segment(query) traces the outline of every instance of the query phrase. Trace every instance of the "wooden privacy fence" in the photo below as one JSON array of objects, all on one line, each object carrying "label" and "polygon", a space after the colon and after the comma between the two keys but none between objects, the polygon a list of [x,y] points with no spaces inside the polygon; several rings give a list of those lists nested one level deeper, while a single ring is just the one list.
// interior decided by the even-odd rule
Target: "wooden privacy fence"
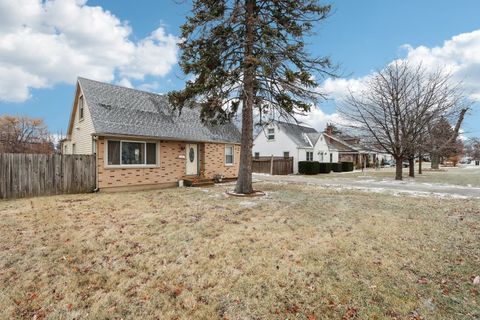
[{"label": "wooden privacy fence", "polygon": [[268,157],[264,157],[254,158],[252,161],[252,171],[258,173],[266,173],[274,175],[287,175],[293,173],[293,157],[286,158],[284,157],[277,157],[272,156]]},{"label": "wooden privacy fence", "polygon": [[20,154],[0,153],[0,199],[5,199],[58,194],[91,192],[96,188],[95,155],[90,155],[26,154]]}]

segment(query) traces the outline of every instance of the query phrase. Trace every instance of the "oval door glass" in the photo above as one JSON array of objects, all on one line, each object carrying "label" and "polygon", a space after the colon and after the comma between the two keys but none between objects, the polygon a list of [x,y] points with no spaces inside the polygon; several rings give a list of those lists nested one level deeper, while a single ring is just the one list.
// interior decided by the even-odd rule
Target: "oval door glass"
[{"label": "oval door glass", "polygon": [[190,162],[193,162],[195,157],[195,153],[193,148],[191,147],[189,151],[189,158]]}]

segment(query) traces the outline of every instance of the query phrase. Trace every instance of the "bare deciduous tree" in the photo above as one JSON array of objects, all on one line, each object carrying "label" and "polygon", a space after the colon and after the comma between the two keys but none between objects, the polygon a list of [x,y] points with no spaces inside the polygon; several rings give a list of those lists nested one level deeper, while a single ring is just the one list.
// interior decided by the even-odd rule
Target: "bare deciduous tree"
[{"label": "bare deciduous tree", "polygon": [[0,117],[0,152],[11,153],[53,153],[53,146],[47,127],[42,119],[35,118],[31,118],[27,116],[12,116],[6,115]]},{"label": "bare deciduous tree", "polygon": [[429,128],[442,117],[451,116],[455,114],[459,115],[457,126],[455,127],[456,137],[466,111],[464,95],[459,84],[454,84],[450,75],[440,70],[436,72],[429,72],[421,66],[414,66],[405,61],[396,61],[376,73],[367,81],[365,88],[359,92],[351,92],[344,102],[339,107],[339,112],[349,122],[351,127],[360,132],[366,140],[376,144],[393,156],[396,161],[396,172],[395,179],[402,180],[403,160],[408,159],[411,167],[410,175],[414,176],[414,160],[417,153],[421,151],[422,141],[428,136]]}]

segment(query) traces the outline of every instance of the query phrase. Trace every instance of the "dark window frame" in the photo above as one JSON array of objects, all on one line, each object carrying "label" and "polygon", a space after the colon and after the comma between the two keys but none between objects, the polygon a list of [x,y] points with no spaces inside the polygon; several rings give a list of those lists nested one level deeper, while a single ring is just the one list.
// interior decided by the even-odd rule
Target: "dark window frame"
[{"label": "dark window frame", "polygon": [[[159,146],[158,142],[144,141],[125,140],[107,139],[106,144],[105,161],[105,165],[108,167],[159,167]],[[142,144],[143,154],[141,154],[142,163],[124,163],[123,150],[123,143],[133,143]],[[111,148],[110,143],[119,143],[118,148],[118,159],[111,159],[110,148]],[[154,159],[151,158],[152,150],[154,155]],[[152,146],[155,146],[153,151]],[[115,160],[115,164],[114,162],[110,160]],[[150,145],[150,151],[148,150]]]},{"label": "dark window frame", "polygon": [[[270,141],[274,141],[275,139],[275,128],[267,128],[267,140]],[[273,132],[270,132],[271,131]]]},{"label": "dark window frame", "polygon": [[313,151],[306,151],[306,161],[313,161]]},{"label": "dark window frame", "polygon": [[82,121],[84,118],[84,98],[82,94],[79,98],[78,104],[79,106],[79,121]]}]

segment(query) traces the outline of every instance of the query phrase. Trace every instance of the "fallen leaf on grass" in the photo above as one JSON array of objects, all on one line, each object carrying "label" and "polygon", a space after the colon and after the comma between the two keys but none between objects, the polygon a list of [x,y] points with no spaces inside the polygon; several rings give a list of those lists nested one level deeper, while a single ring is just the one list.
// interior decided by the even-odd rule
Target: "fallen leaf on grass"
[{"label": "fallen leaf on grass", "polygon": [[421,320],[425,319],[417,312],[415,310],[411,315],[409,319],[412,320]]},{"label": "fallen leaf on grass", "polygon": [[297,313],[300,311],[300,307],[298,305],[294,304],[287,307],[287,312],[290,313],[296,314]]},{"label": "fallen leaf on grass", "polygon": [[346,320],[355,319],[357,316],[357,309],[354,307],[348,307],[346,312],[342,318],[342,320]]}]

